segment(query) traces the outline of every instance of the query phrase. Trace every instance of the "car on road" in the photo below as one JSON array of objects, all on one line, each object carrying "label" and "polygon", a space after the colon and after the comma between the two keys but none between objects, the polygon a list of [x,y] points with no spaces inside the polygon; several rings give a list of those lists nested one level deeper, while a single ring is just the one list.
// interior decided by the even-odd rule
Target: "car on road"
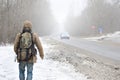
[{"label": "car on road", "polygon": [[60,34],[60,39],[70,39],[70,35],[66,32]]}]

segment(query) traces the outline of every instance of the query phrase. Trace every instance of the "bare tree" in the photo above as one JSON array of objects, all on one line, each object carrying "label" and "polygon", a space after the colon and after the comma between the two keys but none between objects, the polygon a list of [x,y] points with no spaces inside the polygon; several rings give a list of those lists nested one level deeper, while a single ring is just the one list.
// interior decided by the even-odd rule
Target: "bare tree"
[{"label": "bare tree", "polygon": [[[120,30],[120,17],[119,19],[120,15],[120,9],[118,5],[120,4],[111,4],[109,3],[105,0],[89,0],[88,3],[88,4],[87,8],[85,8],[81,15],[76,17],[71,17],[71,20],[69,17],[68,20],[66,22],[67,29],[71,34],[78,35],[91,35],[95,34],[95,35],[99,33],[98,31],[100,29],[98,28],[102,28],[105,34],[106,33],[113,32],[119,30]],[[95,28],[94,29],[91,27],[95,26]],[[116,2],[118,1],[120,0],[116,0]]]},{"label": "bare tree", "polygon": [[[55,26],[55,22],[56,23],[53,16],[52,15],[50,10],[49,5],[46,0],[0,0],[0,42],[5,42],[3,43],[9,42],[9,43],[14,41],[15,35],[19,32],[21,32],[21,28],[22,30],[24,20],[31,20],[33,23],[34,30],[38,32],[38,33],[43,35],[47,34],[51,34],[50,33]],[[39,13],[41,14],[36,14]],[[37,4],[37,8],[36,6]]]}]

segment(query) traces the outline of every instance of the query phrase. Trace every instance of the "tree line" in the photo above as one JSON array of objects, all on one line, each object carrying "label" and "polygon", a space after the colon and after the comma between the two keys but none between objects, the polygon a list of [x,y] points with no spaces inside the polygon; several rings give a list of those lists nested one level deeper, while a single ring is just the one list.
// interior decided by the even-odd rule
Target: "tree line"
[{"label": "tree line", "polygon": [[52,14],[51,13],[49,5],[47,1],[45,0],[0,0],[0,43],[6,43],[6,42],[10,43],[14,42],[15,37],[18,32],[22,32],[21,31],[23,27],[23,22],[26,20],[30,20],[33,24],[33,31],[36,31],[38,34],[43,35],[47,35],[51,33],[56,24],[55,20]]},{"label": "tree line", "polygon": [[80,15],[76,17],[72,16],[68,16],[68,17],[65,23],[66,29],[71,35],[77,35],[75,36],[84,35],[93,35],[100,34],[99,28],[100,29],[102,29],[102,33],[104,34],[106,33],[110,33],[115,31],[119,31],[120,29],[120,0],[88,0],[87,4],[88,4],[86,8],[82,11],[81,15]]}]

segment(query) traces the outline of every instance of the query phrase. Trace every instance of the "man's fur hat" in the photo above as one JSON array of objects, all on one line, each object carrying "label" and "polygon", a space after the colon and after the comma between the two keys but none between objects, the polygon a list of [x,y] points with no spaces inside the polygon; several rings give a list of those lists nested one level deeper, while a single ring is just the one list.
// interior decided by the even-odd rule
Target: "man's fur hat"
[{"label": "man's fur hat", "polygon": [[24,20],[24,24],[23,28],[28,28],[32,29],[32,23],[30,21],[26,20],[25,22]]}]

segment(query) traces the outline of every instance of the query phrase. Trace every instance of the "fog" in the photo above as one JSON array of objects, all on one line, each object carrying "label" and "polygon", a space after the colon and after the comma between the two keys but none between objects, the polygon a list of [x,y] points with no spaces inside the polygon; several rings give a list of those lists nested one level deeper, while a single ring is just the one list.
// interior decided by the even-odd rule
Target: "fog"
[{"label": "fog", "polygon": [[56,33],[67,32],[66,28],[65,30],[65,25],[64,25],[67,18],[67,16],[77,16],[81,14],[82,10],[86,7],[87,3],[87,0],[48,0],[49,4],[50,2],[50,7],[52,11],[52,13],[56,20],[58,24],[57,25],[55,29],[54,35]]},{"label": "fog", "polygon": [[120,15],[120,7],[119,9],[120,4],[120,0],[88,0],[87,3],[87,5],[81,12],[78,16],[71,15],[71,13],[69,13],[66,20],[64,24],[65,25],[65,29],[72,35],[77,36],[95,36],[104,34],[108,33],[112,33],[116,31],[119,31],[120,29],[120,17],[119,19]]},{"label": "fog", "polygon": [[66,18],[69,14],[70,13],[72,15],[76,16],[80,14],[82,10],[86,7],[87,1],[88,0],[48,0],[48,1],[50,4],[50,6],[52,10],[52,12],[56,19],[59,23],[63,23],[66,19]]},{"label": "fog", "polygon": [[41,36],[47,36],[52,34],[57,35],[55,34],[63,32],[67,32],[72,36],[92,36],[100,35],[113,32],[119,30],[120,30],[120,10],[119,5],[120,7],[120,1],[118,0],[33,0],[35,1],[31,0],[0,0],[0,42],[13,42],[15,37],[18,32],[22,32],[21,31],[23,27],[23,23],[25,20],[29,20],[32,22],[33,26],[33,32],[35,32],[39,34]]},{"label": "fog", "polygon": [[55,26],[55,31],[57,31],[53,34],[64,32],[69,32],[70,35],[75,36],[95,36],[104,34],[108,33],[112,33],[120,30],[120,26],[119,21],[120,21],[119,16],[120,11],[119,7],[120,5],[120,1],[118,0],[99,0],[101,1],[93,0],[61,0],[48,0],[49,4],[50,2],[50,7],[52,11],[53,16],[54,16],[56,21],[58,22],[56,28]]}]

